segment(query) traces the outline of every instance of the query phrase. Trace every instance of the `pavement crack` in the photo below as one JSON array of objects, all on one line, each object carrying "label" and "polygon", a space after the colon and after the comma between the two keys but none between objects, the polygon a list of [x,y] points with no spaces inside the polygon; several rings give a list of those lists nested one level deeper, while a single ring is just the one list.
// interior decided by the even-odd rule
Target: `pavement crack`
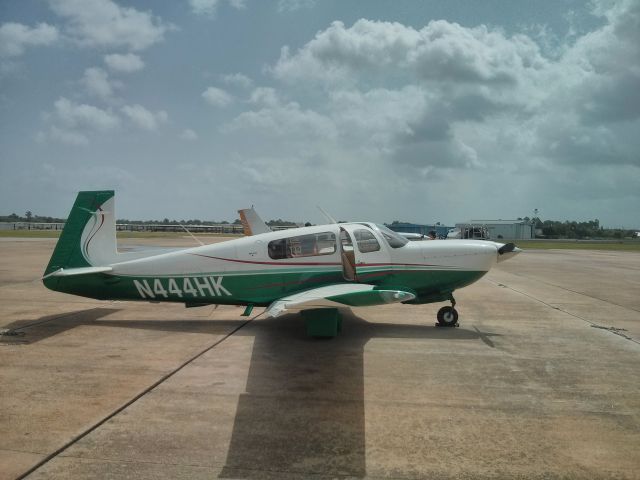
[{"label": "pavement crack", "polygon": [[[549,282],[544,281],[537,278],[527,276],[521,273],[509,272],[509,273],[518,277],[523,278],[530,281],[535,281],[539,283],[557,288],[569,292],[589,298],[597,300],[612,305],[629,310],[639,312],[640,314],[640,310],[635,309],[628,306],[620,305],[620,304],[581,292],[559,285]],[[509,286],[500,283],[496,284],[501,287],[510,288]]]},{"label": "pavement crack", "polygon": [[[497,286],[504,287],[538,302],[552,309],[560,311],[584,322],[595,328],[599,328],[624,338],[636,344],[640,345],[640,341],[636,340],[632,337],[621,333],[621,331],[626,331],[626,330],[613,327],[607,327],[601,326],[592,321],[573,313],[555,305],[550,304],[532,295],[512,287],[487,279],[491,283]],[[614,303],[603,301],[603,302],[615,305]],[[586,295],[584,295],[590,298],[596,298]]]},{"label": "pavement crack", "polygon": [[621,332],[625,332],[629,330],[622,328],[617,328],[612,326],[608,327],[596,324],[592,324],[591,327],[600,329],[605,330],[629,340],[634,341],[636,341],[631,337]]}]

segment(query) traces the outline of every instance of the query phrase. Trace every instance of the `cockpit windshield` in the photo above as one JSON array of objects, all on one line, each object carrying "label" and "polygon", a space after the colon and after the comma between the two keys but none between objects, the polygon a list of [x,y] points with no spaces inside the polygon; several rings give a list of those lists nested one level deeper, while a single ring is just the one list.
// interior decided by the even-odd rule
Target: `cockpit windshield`
[{"label": "cockpit windshield", "polygon": [[400,248],[406,245],[410,241],[407,239],[383,225],[375,224],[375,226],[380,233],[386,240],[390,247],[395,248]]}]

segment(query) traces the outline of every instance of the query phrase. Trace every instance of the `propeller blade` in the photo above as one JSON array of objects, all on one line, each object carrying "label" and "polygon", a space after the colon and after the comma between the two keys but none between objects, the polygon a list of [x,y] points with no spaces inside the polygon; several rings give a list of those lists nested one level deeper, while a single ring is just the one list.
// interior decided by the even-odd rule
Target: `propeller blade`
[{"label": "propeller blade", "polygon": [[503,255],[503,254],[513,252],[516,247],[514,243],[507,243],[498,249],[498,254]]}]

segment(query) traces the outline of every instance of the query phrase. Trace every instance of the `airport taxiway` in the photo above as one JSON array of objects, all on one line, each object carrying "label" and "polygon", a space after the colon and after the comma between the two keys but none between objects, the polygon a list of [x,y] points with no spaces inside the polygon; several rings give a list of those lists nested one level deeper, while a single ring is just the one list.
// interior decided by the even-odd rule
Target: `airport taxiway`
[{"label": "airport taxiway", "polygon": [[[241,317],[242,307],[188,308],[178,305],[96,301],[47,291],[38,280],[56,242],[51,240],[0,239],[0,326],[17,334],[0,336],[0,478],[118,478],[528,478],[640,478],[640,254],[627,252],[532,250],[496,267],[478,283],[456,292],[461,328],[438,328],[433,325],[440,304],[419,306],[397,305],[356,309],[345,318],[343,332],[333,340],[306,339],[302,322],[296,314],[264,320],[255,309],[252,320]],[[167,240],[126,240],[120,243],[158,245]],[[186,238],[172,244],[192,245]]]}]

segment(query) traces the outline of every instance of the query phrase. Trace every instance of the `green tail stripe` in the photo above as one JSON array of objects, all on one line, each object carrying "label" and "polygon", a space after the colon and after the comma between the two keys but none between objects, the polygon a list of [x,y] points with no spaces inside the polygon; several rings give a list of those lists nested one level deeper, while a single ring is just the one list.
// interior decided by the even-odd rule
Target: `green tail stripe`
[{"label": "green tail stripe", "polygon": [[[105,191],[85,191],[79,192],[61,235],[57,243],[49,263],[45,271],[45,275],[61,268],[73,268],[86,267],[90,265],[82,254],[81,237],[86,224],[94,217],[93,213],[105,202],[115,195],[113,190]],[[52,278],[51,281],[57,281]]]}]

